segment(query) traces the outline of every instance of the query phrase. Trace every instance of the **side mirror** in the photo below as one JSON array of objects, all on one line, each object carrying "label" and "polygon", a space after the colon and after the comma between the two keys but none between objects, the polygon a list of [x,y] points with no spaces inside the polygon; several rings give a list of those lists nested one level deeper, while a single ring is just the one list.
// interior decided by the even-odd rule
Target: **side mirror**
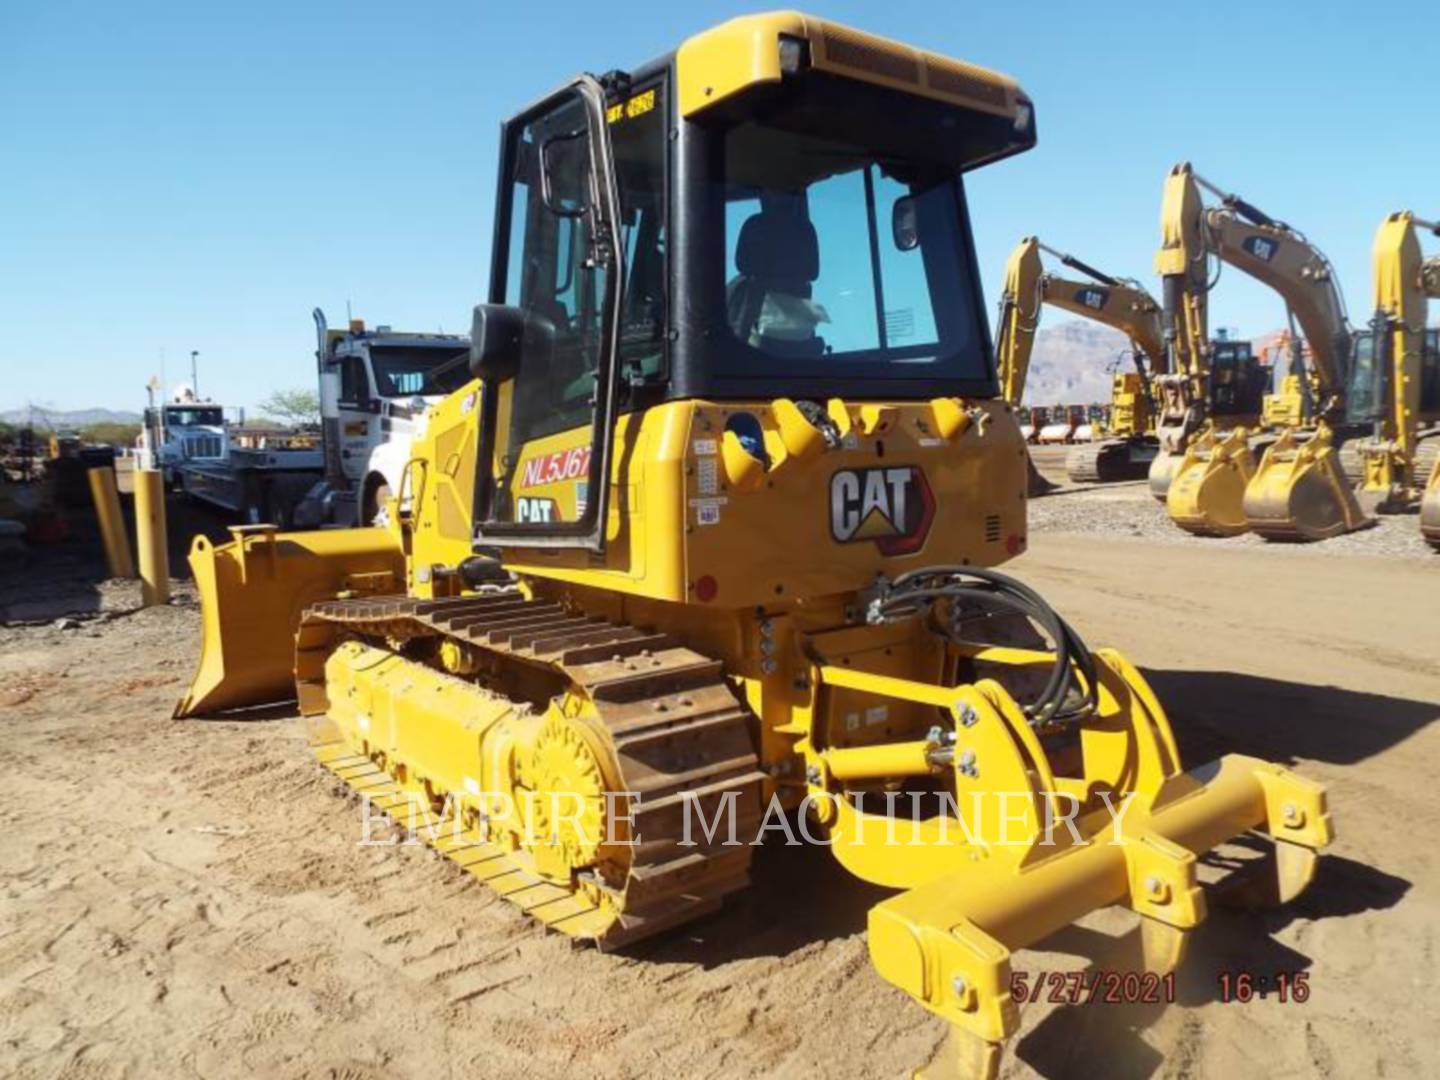
[{"label": "side mirror", "polygon": [[896,199],[892,207],[892,236],[896,247],[902,251],[910,251],[919,246],[918,222],[914,196],[904,196]]},{"label": "side mirror", "polygon": [[496,304],[479,304],[473,310],[469,367],[472,375],[488,382],[503,382],[514,378],[520,370],[522,355],[542,365],[548,364],[555,335],[553,324],[548,320],[518,307]]}]

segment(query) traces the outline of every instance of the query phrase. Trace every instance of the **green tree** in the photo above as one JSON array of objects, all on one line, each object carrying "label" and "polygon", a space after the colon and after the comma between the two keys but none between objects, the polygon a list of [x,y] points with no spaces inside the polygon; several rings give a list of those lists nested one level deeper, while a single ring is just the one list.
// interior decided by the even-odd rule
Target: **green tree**
[{"label": "green tree", "polygon": [[101,422],[85,426],[78,432],[86,442],[124,447],[132,446],[140,433],[141,425],[134,423]]},{"label": "green tree", "polygon": [[260,411],[291,425],[312,425],[318,423],[320,418],[320,405],[318,393],[312,389],[275,390],[259,405]]}]

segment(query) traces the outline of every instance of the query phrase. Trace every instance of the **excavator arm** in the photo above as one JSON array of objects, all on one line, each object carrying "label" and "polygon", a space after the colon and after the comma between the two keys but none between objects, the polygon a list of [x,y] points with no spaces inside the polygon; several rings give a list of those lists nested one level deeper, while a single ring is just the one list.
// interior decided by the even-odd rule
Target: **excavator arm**
[{"label": "excavator arm", "polygon": [[1161,221],[1162,244],[1155,258],[1155,272],[1162,278],[1162,337],[1166,374],[1153,380],[1160,399],[1157,429],[1161,450],[1150,469],[1150,489],[1157,499],[1165,501],[1176,462],[1204,418],[1211,349],[1208,330],[1208,292],[1210,287],[1207,252],[1203,234],[1204,205],[1189,164],[1174,167],[1166,179],[1162,200]]},{"label": "excavator arm", "polygon": [[1437,403],[1422,401],[1428,298],[1440,297],[1440,257],[1424,258],[1417,233],[1422,229],[1440,237],[1440,226],[1405,211],[1390,214],[1378,229],[1373,250],[1373,293],[1375,306],[1368,343],[1356,347],[1365,362],[1357,367],[1353,390],[1355,419],[1372,424],[1372,434],[1361,446],[1364,471],[1362,491],[1381,506],[1412,506],[1417,488],[1426,484],[1429,469],[1417,468],[1418,429],[1427,405],[1432,413]]},{"label": "excavator arm", "polygon": [[[1136,282],[1107,275],[1075,257],[1046,246],[1034,237],[1025,237],[1008,258],[1000,308],[999,367],[1004,398],[1017,406],[1022,398],[1042,304],[1048,304],[1121,331],[1130,341],[1137,373],[1147,379],[1147,362],[1151,371],[1163,370],[1165,358],[1158,303]],[[1045,271],[1041,253],[1048,253],[1064,265],[1088,275],[1092,281],[1070,280]]]},{"label": "excavator arm", "polygon": [[[1116,374],[1112,384],[1109,437],[1080,444],[1067,456],[1066,471],[1071,479],[1080,483],[1141,478],[1148,469],[1158,445],[1150,434],[1157,408],[1151,384],[1155,373],[1165,370],[1166,356],[1162,334],[1159,304],[1136,281],[1110,276],[1077,258],[1046,246],[1034,237],[1025,237],[1008,258],[999,316],[999,367],[1003,394],[1016,407],[1023,397],[1030,359],[1043,305],[1048,304],[1121,331],[1129,339],[1135,372]],[[1078,280],[1061,277],[1045,270],[1042,252],[1090,279]],[[1042,493],[1031,463],[1031,495]]]},{"label": "excavator arm", "polygon": [[1042,283],[1044,272],[1038,239],[1026,237],[1011,253],[1007,260],[997,325],[997,363],[1002,395],[1013,407],[1020,407],[1043,300]]}]

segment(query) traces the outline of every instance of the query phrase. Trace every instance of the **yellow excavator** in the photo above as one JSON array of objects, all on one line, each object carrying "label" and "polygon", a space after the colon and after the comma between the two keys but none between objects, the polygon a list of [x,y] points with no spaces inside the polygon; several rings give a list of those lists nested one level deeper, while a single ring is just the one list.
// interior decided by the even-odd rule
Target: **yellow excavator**
[{"label": "yellow excavator", "polygon": [[1348,421],[1368,428],[1367,436],[1347,442],[1346,455],[1354,454],[1359,464],[1359,497],[1365,505],[1379,512],[1404,512],[1421,503],[1421,529],[1431,545],[1440,546],[1440,473],[1440,369],[1440,342],[1436,330],[1427,328],[1428,298],[1440,297],[1440,255],[1424,259],[1417,234],[1420,229],[1440,237],[1440,226],[1403,211],[1388,215],[1377,231],[1373,251],[1373,290],[1375,311],[1367,329],[1356,334],[1353,366],[1346,403]]},{"label": "yellow excavator", "polygon": [[[1274,838],[1256,884],[1283,901],[1305,888],[1332,830],[1324,789],[1284,768],[1238,754],[1186,769],[1164,710],[1139,671],[1115,650],[1094,650],[1032,589],[992,568],[1026,550],[1025,445],[998,382],[973,245],[964,174],[1034,146],[1034,106],[1015,81],[988,70],[813,17],[783,12],[733,19],[632,70],[576,78],[504,123],[488,301],[474,310],[470,383],[425,411],[384,528],[285,533],[252,526],[219,547],[197,538],[190,557],[204,608],[200,666],[178,716],[298,697],[320,763],[531,918],[575,938],[614,948],[704,916],[747,882],[754,836],[796,822],[858,877],[897,891],[869,912],[869,951],[879,973],[954,1026],[953,1064],[990,1076],[1019,1021],[1011,981],[1014,954],[1098,908],[1119,904],[1139,914],[1134,940],[1149,969],[1171,968],[1206,910],[1197,856],[1252,830]],[[802,892],[773,902],[819,906],[826,897]]]},{"label": "yellow excavator", "polygon": [[[1122,331],[1129,338],[1135,371],[1114,373],[1111,416],[1103,439],[1077,446],[1067,457],[1067,474],[1076,482],[1102,482],[1144,478],[1159,449],[1154,434],[1154,410],[1150,392],[1150,375],[1164,360],[1159,304],[1135,281],[1107,275],[1075,257],[1049,247],[1034,237],[1025,237],[1008,257],[999,315],[997,355],[1004,399],[1018,406],[1023,394],[1031,355],[1044,303]],[[1090,278],[1089,282],[1067,279],[1045,271],[1041,252]]]},{"label": "yellow excavator", "polygon": [[[1164,331],[1171,375],[1158,379],[1163,404],[1160,425],[1161,453],[1150,470],[1151,492],[1165,501],[1171,519],[1189,532],[1225,537],[1253,530],[1268,538],[1321,539],[1373,523],[1354,499],[1337,455],[1335,427],[1344,421],[1344,395],[1352,336],[1331,265],[1300,232],[1198,176],[1187,163],[1175,166],[1167,178],[1162,207],[1162,246],[1155,259],[1164,284]],[[1310,364],[1301,383],[1313,405],[1313,429],[1286,427],[1267,447],[1257,470],[1249,439],[1265,414],[1265,373],[1246,342],[1212,341],[1207,331],[1211,257],[1236,268],[1278,291],[1303,337]],[[1218,198],[1217,206],[1206,207],[1201,188]]]}]

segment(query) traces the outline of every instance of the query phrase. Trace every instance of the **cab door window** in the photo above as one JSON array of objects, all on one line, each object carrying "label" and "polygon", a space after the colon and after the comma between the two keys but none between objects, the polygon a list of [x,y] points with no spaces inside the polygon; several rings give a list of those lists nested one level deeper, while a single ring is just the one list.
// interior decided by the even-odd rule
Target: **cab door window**
[{"label": "cab door window", "polygon": [[509,395],[509,419],[496,450],[500,475],[491,517],[502,522],[575,522],[583,515],[588,495],[589,460],[593,443],[592,408],[602,348],[608,268],[596,258],[590,145],[585,101],[575,92],[523,125],[510,152],[508,181],[511,186],[510,257],[505,303],[522,308],[538,331],[533,336],[535,347],[525,349],[517,375],[501,392]]},{"label": "cab door window", "polygon": [[368,380],[363,361],[357,357],[345,357],[340,360],[341,374],[340,402],[358,408],[364,406],[370,399]]},{"label": "cab door window", "polygon": [[620,219],[612,230],[604,223],[585,101],[578,91],[566,94],[519,126],[507,151],[505,181],[509,186],[508,250],[502,302],[523,309],[531,327],[516,376],[500,388],[494,463],[496,482],[488,513],[492,522],[571,524],[579,522],[590,501],[591,456],[598,442],[594,425],[602,359],[608,346],[608,298],[619,289],[618,358],[627,381],[652,377],[660,371],[665,321],[663,281],[663,130],[658,87],[644,92],[643,107],[611,106],[606,121],[618,187]]}]

